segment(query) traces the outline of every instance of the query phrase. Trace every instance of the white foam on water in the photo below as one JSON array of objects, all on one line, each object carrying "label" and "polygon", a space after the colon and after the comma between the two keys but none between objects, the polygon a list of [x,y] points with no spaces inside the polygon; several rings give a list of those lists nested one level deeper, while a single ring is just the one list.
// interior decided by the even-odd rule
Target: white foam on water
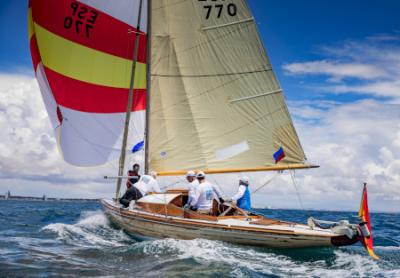
[{"label": "white foam on water", "polygon": [[90,247],[91,246],[113,246],[117,247],[127,245],[123,242],[131,239],[120,230],[113,229],[110,225],[108,220],[102,211],[95,211],[93,212],[84,212],[78,222],[74,224],[56,223],[50,224],[42,228],[42,231],[48,231],[57,234],[57,239],[66,241],[68,244]]},{"label": "white foam on water", "polygon": [[[396,251],[400,251],[400,246],[375,246],[374,249],[377,250],[383,250]],[[400,257],[400,254],[399,255]]]},{"label": "white foam on water", "polygon": [[[349,249],[337,249],[320,260],[303,260],[289,256],[290,252],[285,252],[285,255],[278,254],[270,250],[230,244],[224,242],[201,239],[189,240],[163,239],[151,241],[135,242],[124,233],[111,227],[108,220],[101,211],[83,213],[81,218],[74,224],[55,223],[46,226],[41,230],[55,233],[58,239],[74,246],[85,247],[121,247],[114,249],[120,254],[132,252],[132,248],[137,253],[151,257],[163,264],[169,262],[173,264],[178,260],[192,259],[201,265],[220,264],[227,266],[231,276],[238,277],[248,276],[250,272],[266,275],[276,275],[280,277],[339,277],[343,278],[352,277],[400,277],[400,256],[385,258],[384,254],[397,254],[400,249],[398,246],[376,247],[378,255],[382,254],[382,260],[378,261],[372,259],[361,248]],[[308,254],[314,251],[306,250]]]},{"label": "white foam on water", "polygon": [[148,255],[152,255],[156,257],[169,256],[170,260],[183,259],[191,258],[202,264],[215,263],[222,263],[231,266],[232,270],[231,275],[238,276],[245,276],[246,271],[251,271],[267,275],[277,275],[281,277],[374,277],[400,277],[400,268],[393,269],[393,265],[385,265],[385,262],[373,260],[366,254],[356,254],[350,253],[345,250],[335,250],[332,255],[332,261],[328,262],[324,260],[310,261],[299,261],[285,255],[281,255],[270,252],[248,247],[231,245],[226,243],[201,239],[187,240],[164,239],[143,243],[143,252]]}]

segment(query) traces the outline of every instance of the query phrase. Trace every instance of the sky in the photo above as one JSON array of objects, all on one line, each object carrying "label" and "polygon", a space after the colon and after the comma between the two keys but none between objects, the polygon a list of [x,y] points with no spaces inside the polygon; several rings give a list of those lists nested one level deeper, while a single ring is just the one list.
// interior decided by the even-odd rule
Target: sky
[{"label": "sky", "polygon": [[[274,177],[273,181],[253,196],[253,205],[260,207],[328,209],[333,210],[358,210],[363,181],[369,184],[370,210],[375,211],[400,212],[400,19],[398,15],[400,0],[341,0],[331,1],[309,0],[298,1],[288,0],[248,0],[258,25],[260,34],[282,87],[299,136],[309,161],[322,166],[318,169],[296,172],[295,177],[289,174],[259,173],[252,175],[254,188]],[[115,173],[115,165],[83,169],[70,166],[63,162],[57,151],[54,136],[33,74],[27,36],[27,1],[1,0],[0,8],[0,194],[9,190],[14,194],[26,195],[88,198],[111,197],[115,184],[101,180],[104,173]],[[237,187],[223,185],[233,183],[237,176],[212,177],[223,189],[227,196],[233,194]]]}]

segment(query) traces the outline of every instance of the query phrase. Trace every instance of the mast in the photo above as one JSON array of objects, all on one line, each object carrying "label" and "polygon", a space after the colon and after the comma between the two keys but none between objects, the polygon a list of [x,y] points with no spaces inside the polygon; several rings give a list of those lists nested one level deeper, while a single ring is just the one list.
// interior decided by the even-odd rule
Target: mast
[{"label": "mast", "polygon": [[135,43],[133,56],[132,67],[129,92],[127,108],[125,122],[121,152],[119,162],[119,169],[118,174],[119,178],[117,179],[116,194],[115,198],[118,199],[122,180],[121,176],[123,175],[124,169],[125,160],[126,152],[127,139],[128,135],[131,112],[133,100],[134,82],[135,76],[136,64],[138,56],[138,51],[140,35],[141,35],[140,30],[141,14],[142,8],[142,4],[143,0],[140,0],[139,5],[138,18],[137,25],[137,29],[135,33]]},{"label": "mast", "polygon": [[148,151],[149,147],[149,127],[150,121],[149,117],[150,113],[150,102],[151,80],[151,8],[152,10],[151,0],[148,0],[147,5],[148,14],[147,17],[147,60],[146,58],[147,63],[147,67],[146,82],[147,80],[146,89],[146,116],[145,137],[145,141],[144,162],[144,174],[148,173],[149,169]]}]

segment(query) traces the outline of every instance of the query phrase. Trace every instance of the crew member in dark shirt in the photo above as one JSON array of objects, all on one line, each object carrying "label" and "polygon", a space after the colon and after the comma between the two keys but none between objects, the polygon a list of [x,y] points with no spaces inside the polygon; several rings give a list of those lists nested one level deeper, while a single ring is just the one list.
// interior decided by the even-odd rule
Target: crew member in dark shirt
[{"label": "crew member in dark shirt", "polygon": [[128,170],[128,176],[132,177],[128,179],[127,180],[127,184],[126,182],[127,189],[131,188],[132,185],[139,181],[140,177],[139,173],[140,167],[140,165],[136,163],[136,164],[133,165],[132,170]]},{"label": "crew member in dark shirt", "polygon": [[128,176],[131,177],[127,179],[127,181],[126,185],[127,189],[125,193],[121,198],[119,201],[124,207],[128,207],[130,202],[133,200],[137,200],[143,197],[140,191],[135,187],[132,185],[138,182],[140,178],[139,172],[140,168],[139,163],[138,165],[137,163],[133,165],[132,170],[128,170]]}]

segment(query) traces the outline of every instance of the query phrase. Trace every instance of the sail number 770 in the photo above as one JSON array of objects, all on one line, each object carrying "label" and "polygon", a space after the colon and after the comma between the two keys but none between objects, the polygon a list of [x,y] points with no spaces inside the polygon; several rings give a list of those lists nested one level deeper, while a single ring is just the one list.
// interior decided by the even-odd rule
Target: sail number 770
[{"label": "sail number 770", "polygon": [[77,35],[83,33],[88,39],[90,36],[90,31],[94,26],[99,15],[97,11],[91,9],[77,2],[72,2],[70,6],[72,14],[69,16],[65,17],[64,22],[64,29],[70,29],[74,30]]},{"label": "sail number 770", "polygon": [[[224,4],[219,4],[209,5],[205,5],[202,7],[206,10],[206,14],[205,19],[209,19],[211,16],[215,16],[218,18],[220,18],[222,14],[226,12],[229,16],[236,16],[237,14],[237,7],[234,3]],[[197,0],[200,2],[207,2],[209,1],[207,0]],[[212,0],[208,2],[212,2],[216,2],[218,0]]]}]

